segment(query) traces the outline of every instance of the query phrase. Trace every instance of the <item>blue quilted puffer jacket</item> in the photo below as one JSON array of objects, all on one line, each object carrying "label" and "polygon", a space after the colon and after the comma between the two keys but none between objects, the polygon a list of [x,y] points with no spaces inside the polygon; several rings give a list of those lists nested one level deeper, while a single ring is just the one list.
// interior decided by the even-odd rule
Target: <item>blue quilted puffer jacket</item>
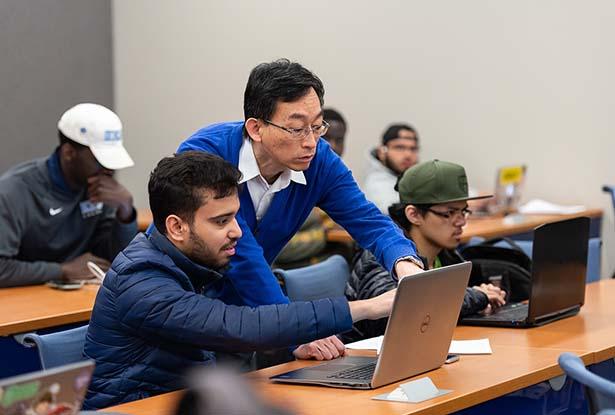
[{"label": "blue quilted puffer jacket", "polygon": [[224,278],[221,274],[192,262],[152,226],[150,233],[137,235],[124,251],[116,257],[98,293],[89,326],[84,352],[87,357],[95,360],[96,366],[84,407],[88,409],[98,409],[182,388],[182,375],[187,368],[196,365],[206,365],[215,363],[215,352],[244,352],[280,348],[308,342],[352,329],[352,321],[347,301],[341,298],[254,307],[229,305],[209,296],[218,281]]}]

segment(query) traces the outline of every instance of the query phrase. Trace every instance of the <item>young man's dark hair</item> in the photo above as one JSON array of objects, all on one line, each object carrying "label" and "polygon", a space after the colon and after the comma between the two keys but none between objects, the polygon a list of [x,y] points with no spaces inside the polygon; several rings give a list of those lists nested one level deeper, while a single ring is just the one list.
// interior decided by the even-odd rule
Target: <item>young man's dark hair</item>
[{"label": "young man's dark hair", "polygon": [[330,123],[332,121],[337,121],[341,123],[345,126],[347,125],[345,120],[341,114],[336,110],[332,108],[323,108],[323,116],[324,120]]},{"label": "young man's dark hair", "polygon": [[251,71],[244,94],[244,119],[253,118],[267,120],[274,114],[277,101],[292,102],[304,96],[310,88],[314,89],[322,106],[324,102],[324,86],[318,77],[300,64],[286,59],[280,59],[273,62],[260,64]]},{"label": "young man's dark hair", "polygon": [[415,128],[408,124],[393,124],[386,129],[382,137],[382,145],[386,145],[388,141],[392,140],[398,137],[400,131],[405,130],[409,131],[415,134],[415,140],[418,144],[419,139],[419,135]]},{"label": "young man's dark hair", "polygon": [[168,215],[175,214],[192,225],[195,212],[204,204],[203,197],[203,190],[213,190],[216,199],[226,197],[238,191],[238,183],[242,174],[233,166],[218,156],[198,151],[190,151],[170,157],[163,158],[151,173],[148,185],[149,201],[155,226],[160,233],[166,234],[165,221]]},{"label": "young man's dark hair", "polygon": [[[388,208],[389,215],[393,220],[405,233],[409,232],[412,226],[405,213],[405,208],[409,205],[406,203],[395,203]],[[415,204],[416,209],[423,215],[425,215],[433,205],[431,204],[422,204],[424,205]]]}]

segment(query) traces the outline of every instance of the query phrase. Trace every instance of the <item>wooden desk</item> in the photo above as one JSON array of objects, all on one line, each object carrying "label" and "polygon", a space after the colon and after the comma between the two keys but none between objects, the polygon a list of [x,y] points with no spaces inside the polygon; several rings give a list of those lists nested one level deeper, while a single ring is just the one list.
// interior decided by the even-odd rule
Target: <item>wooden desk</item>
[{"label": "wooden desk", "polygon": [[[464,229],[462,237],[462,243],[466,243],[473,237],[493,238],[495,237],[508,236],[532,231],[535,227],[545,223],[549,223],[571,218],[585,216],[592,218],[600,218],[602,215],[602,209],[590,209],[579,213],[567,215],[528,215],[512,216],[507,218],[499,217],[471,218],[467,223]],[[343,228],[336,228],[327,232],[327,240],[331,242],[352,242],[352,238]]]},{"label": "wooden desk", "polygon": [[554,322],[538,328],[528,329],[496,328],[461,326],[456,328],[455,339],[475,339],[481,337],[489,337],[491,344],[526,347],[530,348],[539,347],[545,347],[561,351],[582,350],[591,352],[596,355],[595,361],[599,362],[615,356],[615,300],[615,280],[609,279],[595,282],[586,285],[586,302],[579,315]]},{"label": "wooden desk", "polygon": [[98,285],[86,285],[79,290],[69,291],[56,290],[44,285],[31,286],[0,289],[0,336],[7,336],[24,332],[89,320],[91,314],[98,289]]},{"label": "wooden desk", "polygon": [[[562,374],[556,359],[564,350],[579,354],[586,364],[593,364],[615,356],[615,337],[613,333],[615,326],[615,309],[611,306],[615,300],[615,280],[604,280],[587,286],[586,304],[579,315],[541,327],[529,329],[509,329],[466,327],[456,327],[454,338],[461,339],[489,337],[494,353],[488,356],[462,356],[458,363],[444,366],[427,374],[439,388],[454,390],[449,394],[417,404],[374,401],[370,397],[391,391],[399,384],[394,384],[370,391],[345,390],[314,386],[274,384],[267,380],[269,376],[312,364],[317,362],[297,361],[255,372],[248,376],[253,379],[256,389],[270,399],[291,408],[299,414],[421,414],[446,413],[463,409],[544,381]],[[117,406],[108,410],[137,415],[171,415],[180,392],[175,392]]]}]

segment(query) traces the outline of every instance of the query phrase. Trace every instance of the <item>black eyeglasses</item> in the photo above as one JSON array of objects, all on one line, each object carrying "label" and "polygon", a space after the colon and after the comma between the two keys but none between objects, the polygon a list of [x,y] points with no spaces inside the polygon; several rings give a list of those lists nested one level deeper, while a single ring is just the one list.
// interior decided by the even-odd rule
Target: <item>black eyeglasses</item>
[{"label": "black eyeglasses", "polygon": [[448,211],[443,212],[439,211],[429,208],[427,210],[432,213],[436,215],[450,220],[456,216],[460,216],[466,219],[473,213],[468,207],[461,209],[450,208],[446,210]]},{"label": "black eyeglasses", "polygon": [[303,128],[290,128],[278,125],[268,120],[264,120],[266,123],[283,130],[290,134],[291,138],[297,140],[301,140],[307,138],[312,132],[317,139],[325,134],[328,130],[330,126],[327,122],[323,120],[322,124],[316,126],[312,126]]}]

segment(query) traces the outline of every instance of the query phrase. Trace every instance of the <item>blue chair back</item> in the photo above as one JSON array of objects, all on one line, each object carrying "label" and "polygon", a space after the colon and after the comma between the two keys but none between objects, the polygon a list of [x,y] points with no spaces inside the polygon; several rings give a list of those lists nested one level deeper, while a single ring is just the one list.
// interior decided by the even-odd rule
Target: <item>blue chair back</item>
[{"label": "blue chair back", "polygon": [[48,369],[66,364],[78,362],[85,359],[83,352],[88,325],[50,334],[40,335],[31,332],[23,336],[23,344],[37,347],[41,363],[42,369]]},{"label": "blue chair back", "polygon": [[349,268],[345,259],[339,255],[334,255],[320,263],[292,270],[275,270],[276,274],[281,275],[284,282],[286,293],[291,301],[306,301],[343,296],[349,275]]},{"label": "blue chair back", "polygon": [[[601,258],[601,247],[602,243],[601,239],[596,237],[597,238],[590,238],[588,245],[588,253],[586,275],[586,282],[588,283],[600,280]],[[519,240],[515,240],[514,243],[519,246],[528,257],[532,258],[533,241]],[[496,246],[510,247],[505,240],[496,244]]]},{"label": "blue chair back", "polygon": [[611,409],[615,409],[615,383],[601,377],[593,373],[586,368],[582,360],[578,356],[567,352],[560,355],[558,359],[558,363],[566,375],[585,386],[588,398],[590,411],[591,414],[596,414],[600,411]]}]

